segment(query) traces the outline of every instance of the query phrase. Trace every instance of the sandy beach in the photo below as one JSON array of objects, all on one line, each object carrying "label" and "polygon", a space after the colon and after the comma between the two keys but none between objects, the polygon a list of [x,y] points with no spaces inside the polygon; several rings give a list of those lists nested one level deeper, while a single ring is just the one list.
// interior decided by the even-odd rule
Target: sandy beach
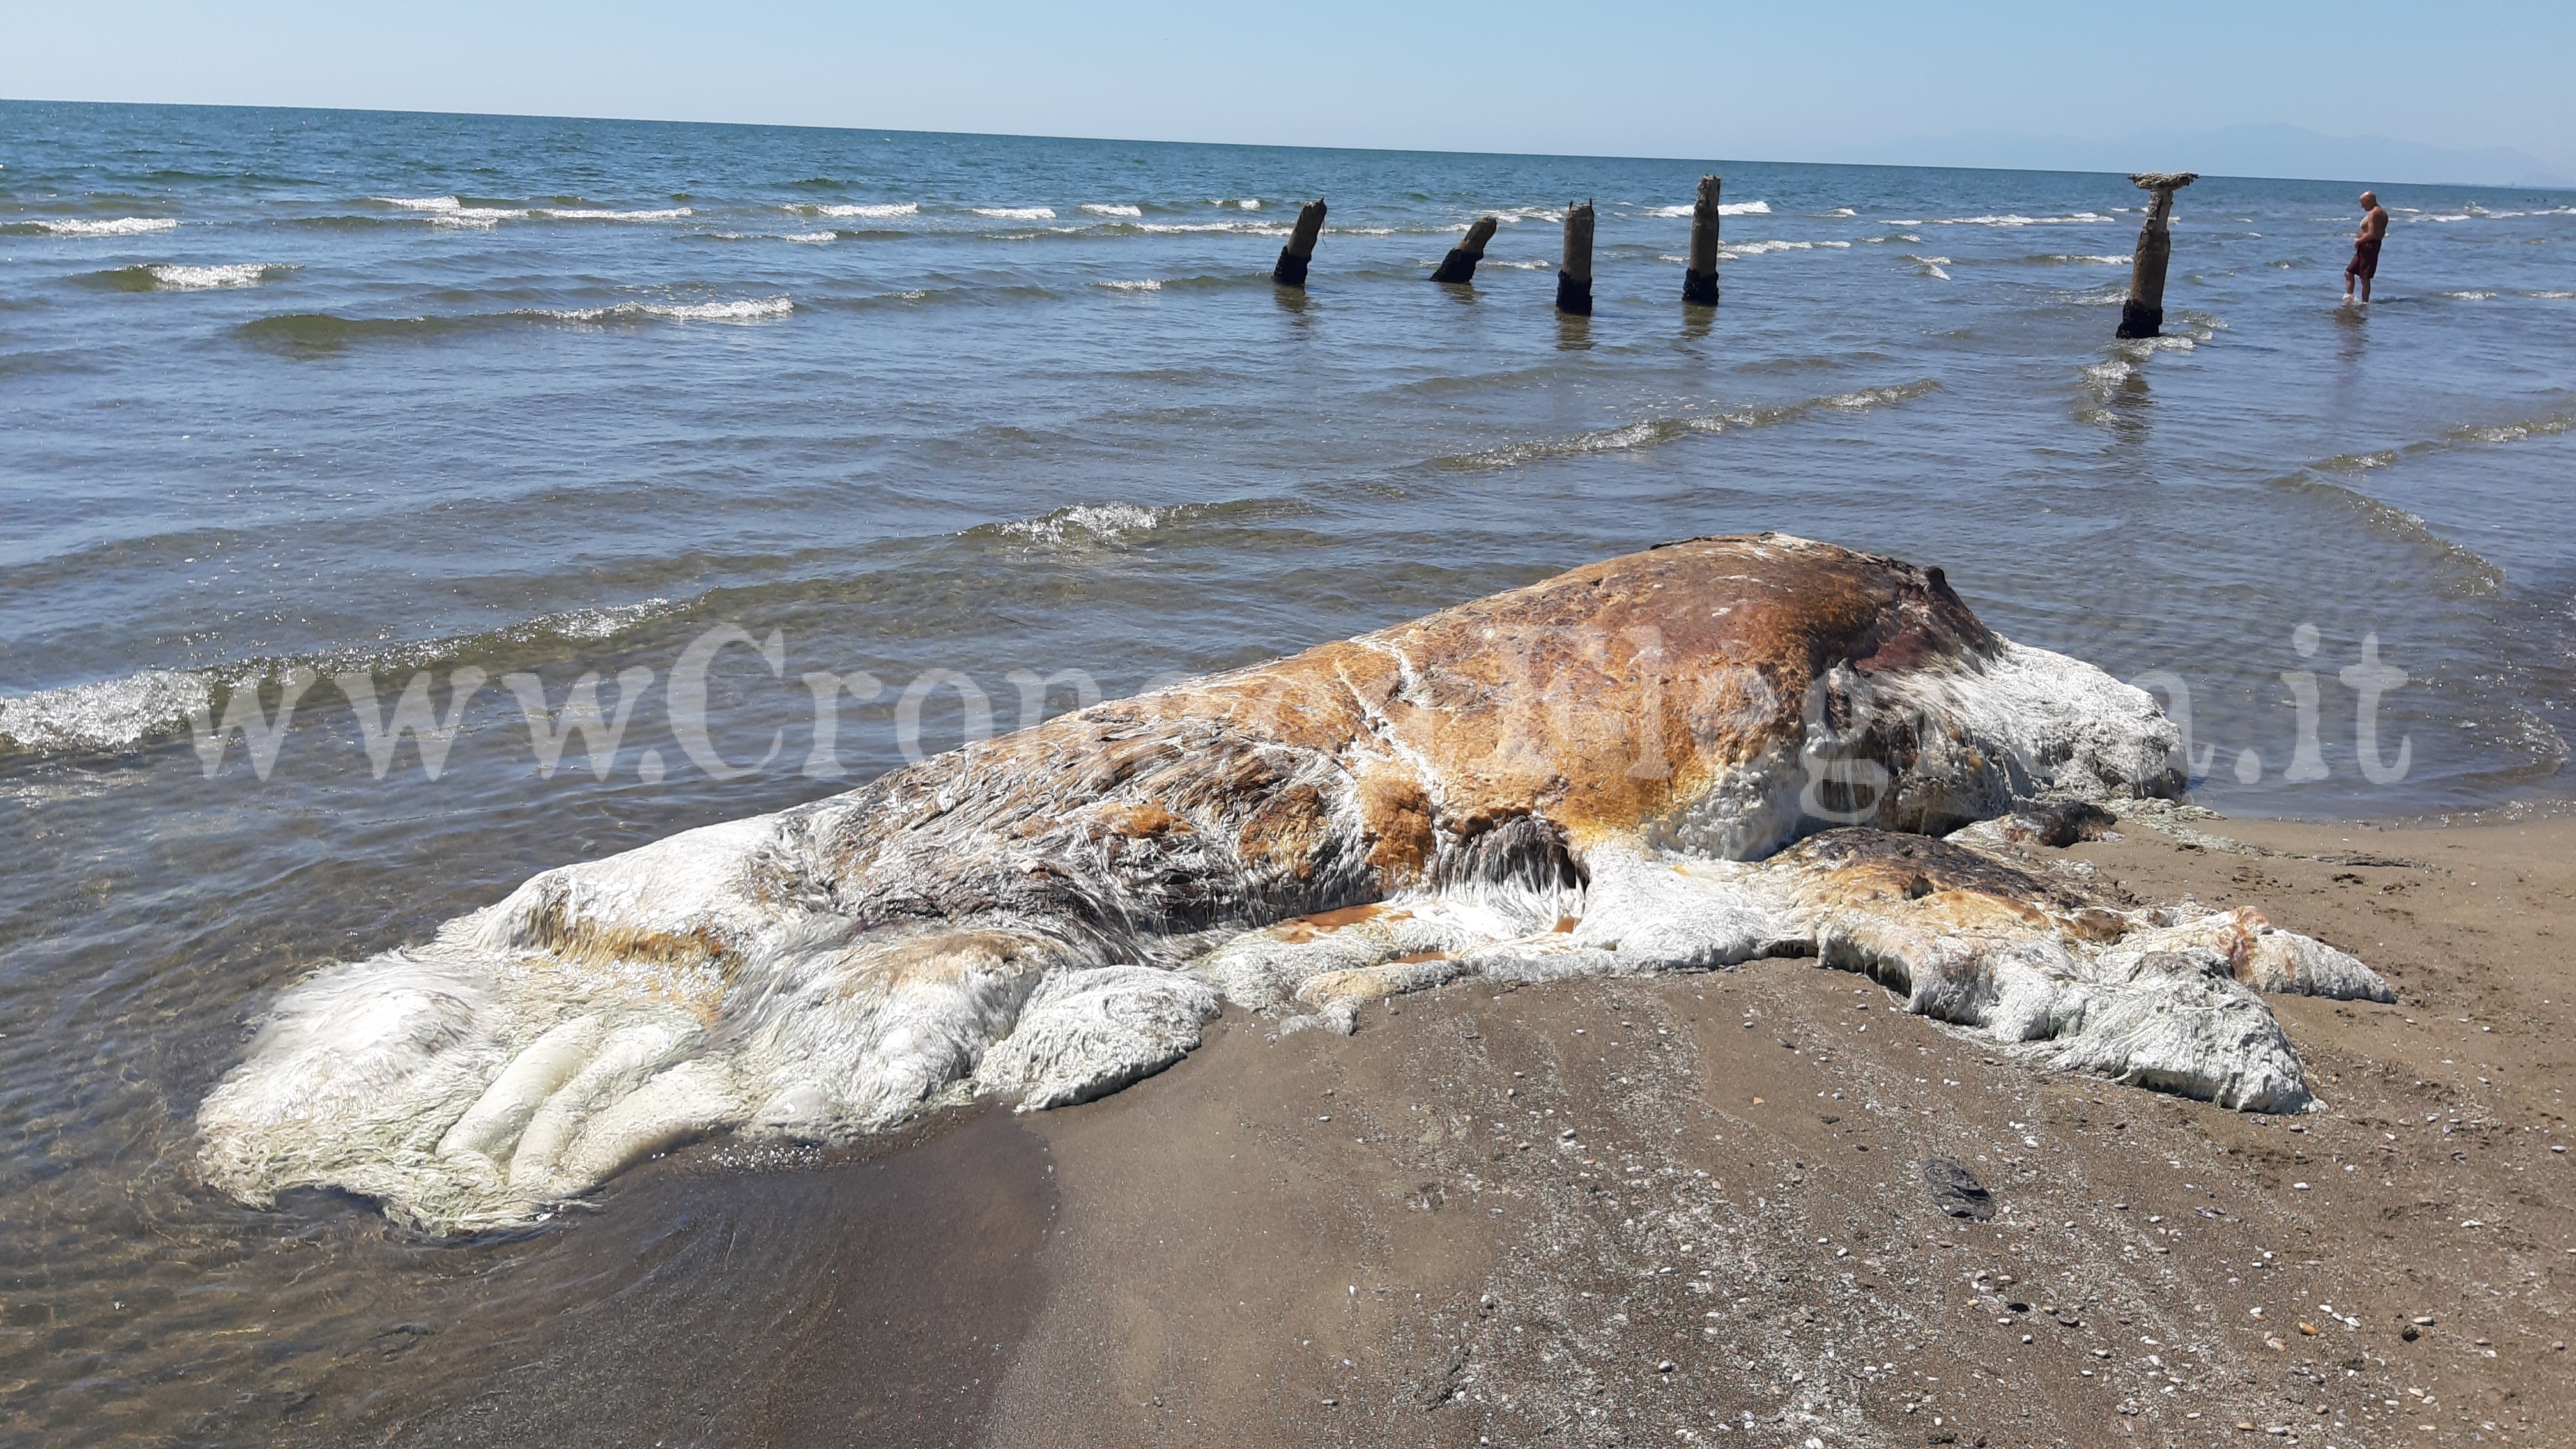
[{"label": "sandy beach", "polygon": [[[2137,898],[2245,905],[2362,955],[2399,987],[2396,1006],[2273,997],[2319,1089],[2321,1110],[2286,1120],[2034,1069],[1916,1016],[1866,980],[1790,958],[1706,973],[1503,988],[1474,980],[1369,1008],[1349,1039],[1230,1012],[1185,1062],[1107,1099],[1039,1114],[986,1110],[932,1122],[863,1162],[764,1169],[719,1144],[673,1154],[603,1192],[556,1272],[571,1303],[587,1271],[659,1251],[674,1265],[561,1320],[523,1293],[516,1322],[477,1320],[364,1345],[273,1422],[310,1442],[1065,1445],[1200,1443],[1930,1445],[2560,1443],[2575,1403],[2562,1344],[2576,1225],[2565,1188],[2566,947],[2576,830],[2563,821],[2405,830],[2133,816],[2114,835],[2033,857]],[[1988,1195],[1981,1209],[1926,1177],[1926,1161],[1954,1162]],[[827,1262],[768,1272],[819,1236]]]}]

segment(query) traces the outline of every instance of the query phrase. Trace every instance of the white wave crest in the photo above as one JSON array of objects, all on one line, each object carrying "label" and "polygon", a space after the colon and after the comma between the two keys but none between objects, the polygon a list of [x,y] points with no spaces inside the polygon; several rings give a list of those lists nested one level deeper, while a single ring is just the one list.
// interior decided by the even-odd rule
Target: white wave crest
[{"label": "white wave crest", "polygon": [[530,213],[523,209],[499,208],[460,208],[432,211],[427,218],[433,226],[442,228],[491,230],[502,220],[526,219]]},{"label": "white wave crest", "polygon": [[793,211],[801,211],[828,217],[847,217],[877,219],[887,219],[918,214],[918,204],[913,202],[873,204],[835,204],[816,207],[789,207]]},{"label": "white wave crest", "polygon": [[694,214],[689,207],[631,210],[592,208],[542,208],[468,207],[454,195],[420,198],[386,197],[370,198],[380,203],[426,214],[435,225],[488,229],[497,221],[522,219],[650,221],[673,220]]},{"label": "white wave crest", "polygon": [[693,209],[685,206],[676,208],[629,210],[578,208],[535,209],[532,214],[546,219],[567,220],[655,221],[680,219],[693,215]]},{"label": "white wave crest", "polygon": [[680,607],[667,597],[655,596],[622,605],[585,607],[538,617],[501,631],[501,637],[515,639],[547,637],[586,641],[608,639],[637,625],[670,614]]},{"label": "white wave crest", "polygon": [[1125,204],[1084,203],[1079,207],[1082,211],[1101,216],[1134,218],[1142,215],[1141,206]]},{"label": "white wave crest", "polygon": [[691,304],[663,303],[624,303],[602,308],[544,310],[533,315],[561,321],[587,323],[645,320],[697,321],[731,323],[751,323],[780,319],[793,313],[793,302],[788,295],[767,298]]},{"label": "white wave crest", "polygon": [[172,265],[156,265],[145,268],[159,288],[174,290],[190,290],[247,287],[257,285],[273,271],[290,270],[265,264],[227,264],[202,266]]},{"label": "white wave crest", "polygon": [[1287,236],[1292,229],[1285,225],[1252,221],[1230,221],[1211,223],[1144,223],[1138,229],[1149,234],[1226,233],[1272,236]]},{"label": "white wave crest", "polygon": [[[1768,201],[1756,200],[1742,203],[1721,203],[1718,209],[1720,216],[1765,215],[1772,213]],[[1642,214],[1649,217],[1674,218],[1690,216],[1695,212],[1695,203],[1646,209]]]},{"label": "white wave crest", "polygon": [[2085,211],[2064,216],[2034,217],[2018,214],[1997,214],[1924,220],[1891,220],[1885,224],[1900,226],[1931,225],[1979,225],[2010,228],[2039,225],[2062,225],[2107,222],[2113,218],[2099,212]]},{"label": "white wave crest", "polygon": [[838,234],[829,230],[823,231],[789,234],[784,236],[783,240],[796,243],[816,244],[835,242],[838,238]]},{"label": "white wave crest", "polygon": [[0,737],[25,752],[46,753],[79,750],[122,751],[168,731],[194,711],[210,707],[211,693],[206,676],[190,672],[149,670],[125,678],[34,692],[15,698],[0,698]]},{"label": "white wave crest", "polygon": [[975,215],[996,219],[1026,221],[1055,220],[1057,214],[1051,207],[1016,207],[968,208]]},{"label": "white wave crest", "polygon": [[2448,292],[2437,294],[2447,298],[2475,301],[2490,300],[2495,298],[2499,295],[2496,291],[2478,290]]},{"label": "white wave crest", "polygon": [[2082,367],[2080,373],[2085,385],[2097,396],[2107,401],[2112,392],[2124,381],[2136,373],[2136,365],[2127,359],[2115,358]]},{"label": "white wave crest", "polygon": [[37,219],[31,223],[52,236],[86,238],[138,235],[175,229],[179,223],[173,218],[128,217],[109,220],[65,219]]},{"label": "white wave crest", "polygon": [[1141,279],[1137,280],[1119,280],[1103,281],[1095,284],[1110,290],[1128,292],[1155,292],[1162,289],[1163,283],[1156,279]]},{"label": "white wave crest", "polygon": [[1033,519],[1018,520],[999,525],[1001,534],[1053,545],[1075,542],[1116,543],[1131,534],[1152,531],[1164,519],[1161,510],[1125,502],[1112,502],[1098,505],[1076,504]]},{"label": "white wave crest", "polygon": [[1786,251],[1801,251],[1821,249],[1850,249],[1852,244],[1847,241],[1832,240],[1820,241],[1770,239],[1761,241],[1720,246],[1721,259],[1737,259]]}]

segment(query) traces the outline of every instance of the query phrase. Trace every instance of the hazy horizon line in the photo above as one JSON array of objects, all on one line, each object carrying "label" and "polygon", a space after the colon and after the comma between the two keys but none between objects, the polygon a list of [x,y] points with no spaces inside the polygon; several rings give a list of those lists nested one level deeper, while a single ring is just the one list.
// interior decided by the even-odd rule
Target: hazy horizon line
[{"label": "hazy horizon line", "polygon": [[[1038,132],[923,129],[903,126],[853,125],[581,114],[227,102],[102,100],[66,97],[0,96],[0,104],[330,113],[336,114],[708,127],[1016,140],[1389,155],[1462,156],[1545,159],[1840,167],[1849,169],[1987,171],[2003,173],[2126,177],[2133,173],[2115,168],[2006,166],[1965,162],[1904,162],[1797,159],[1747,156],[1626,154],[1583,151],[1478,150],[1440,147],[1366,146],[1134,136],[1092,136]],[[2203,179],[2394,185],[2438,185],[2490,191],[2576,192],[2576,184],[2544,184],[2376,180],[2367,176],[2332,176],[2203,171]],[[2336,136],[2282,123],[2242,123],[2249,126],[2274,125],[2325,141],[2390,143],[2440,151],[2459,150],[2379,137]],[[1986,132],[1979,139],[2007,137],[2034,144],[2118,144],[2110,140],[2042,136],[2026,133]],[[1910,138],[1881,144],[1888,147],[1939,143],[1940,138]],[[2218,134],[2234,128],[2222,126],[2204,134]]]}]

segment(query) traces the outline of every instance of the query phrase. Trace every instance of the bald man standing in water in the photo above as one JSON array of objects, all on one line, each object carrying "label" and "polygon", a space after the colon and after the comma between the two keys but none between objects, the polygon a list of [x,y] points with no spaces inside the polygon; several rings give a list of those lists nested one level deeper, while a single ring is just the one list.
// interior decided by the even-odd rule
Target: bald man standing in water
[{"label": "bald man standing in water", "polygon": [[2379,203],[2374,191],[2364,191],[2358,199],[2366,212],[2357,233],[2354,254],[2345,271],[2345,303],[2352,303],[2354,282],[2357,277],[2360,285],[2360,301],[2370,302],[2372,285],[2381,248],[2390,223],[2389,214]]}]

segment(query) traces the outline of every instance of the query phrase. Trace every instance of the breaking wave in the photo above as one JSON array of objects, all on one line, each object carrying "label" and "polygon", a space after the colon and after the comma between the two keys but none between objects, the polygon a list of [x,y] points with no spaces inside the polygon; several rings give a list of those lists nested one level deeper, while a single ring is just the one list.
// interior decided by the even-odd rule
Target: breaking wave
[{"label": "breaking wave", "polygon": [[2470,549],[2442,535],[2419,515],[2322,477],[2338,460],[2330,460],[2278,481],[2281,486],[2329,500],[2359,516],[2373,532],[2419,549],[2433,559],[2432,574],[2447,591],[2457,596],[2484,597],[2500,593],[2506,582],[2505,570]]},{"label": "breaking wave", "polygon": [[1168,511],[1137,504],[1113,501],[1105,504],[1075,504],[1035,518],[1017,520],[966,531],[971,534],[989,530],[1003,536],[1048,545],[1074,543],[1117,544],[1133,535],[1153,531],[1165,521]]},{"label": "breaking wave", "polygon": [[2063,216],[2035,217],[2012,213],[1949,218],[1889,219],[1884,224],[1904,227],[1928,225],[1978,225],[2011,228],[2040,225],[2063,225],[2111,222],[2113,217],[2103,213],[2085,211]]},{"label": "breaking wave", "polygon": [[424,338],[494,326],[550,323],[600,327],[663,321],[685,323],[753,324],[786,318],[796,309],[791,297],[784,296],[697,303],[665,302],[628,302],[593,308],[521,309],[502,312],[384,318],[350,318],[324,313],[285,314],[242,323],[233,330],[246,341],[324,351],[372,338]]},{"label": "breaking wave", "polygon": [[180,224],[174,218],[127,217],[109,220],[71,219],[37,219],[0,226],[0,232],[20,234],[39,234],[70,238],[95,238],[139,235],[175,229]]},{"label": "breaking wave", "polygon": [[792,212],[838,218],[888,219],[918,214],[918,204],[913,202],[898,203],[866,204],[798,205],[784,208]]},{"label": "breaking wave", "polygon": [[[1742,203],[1721,203],[1718,210],[1720,216],[1767,215],[1772,211],[1767,201],[1756,200]],[[1692,216],[1696,205],[1684,204],[1646,209],[1641,214],[1648,217],[1675,218]]]},{"label": "breaking wave", "polygon": [[2411,459],[2460,449],[2508,444],[2576,433],[2576,409],[2530,419],[2453,426],[2438,436],[2394,449],[2332,456],[2276,481],[2278,486],[2327,498],[2360,514],[2377,533],[2417,545],[2436,559],[2435,573],[2454,594],[2481,598],[2499,593],[2507,581],[2506,571],[2468,547],[2441,534],[2417,514],[2372,497],[2334,480],[2376,472]]},{"label": "breaking wave", "polygon": [[694,214],[693,209],[684,206],[675,208],[622,210],[587,208],[541,208],[532,210],[533,216],[561,220],[659,221],[685,218]]},{"label": "breaking wave", "polygon": [[130,267],[86,275],[80,281],[113,290],[137,292],[160,290],[182,291],[250,287],[297,269],[289,264],[232,264],[201,266],[157,264]]},{"label": "breaking wave", "polygon": [[1084,203],[1080,208],[1083,212],[1110,217],[1135,218],[1143,215],[1141,206],[1126,204]]},{"label": "breaking wave", "polygon": [[1229,233],[1264,236],[1288,236],[1293,228],[1284,224],[1255,221],[1229,221],[1210,223],[1145,223],[1135,227],[1137,231],[1147,234]]},{"label": "breaking wave", "polygon": [[185,731],[199,711],[220,717],[232,692],[281,678],[298,667],[326,677],[358,671],[378,675],[437,667],[501,653],[519,645],[601,641],[650,621],[681,613],[689,606],[657,597],[622,606],[557,612],[484,633],[314,655],[259,659],[195,670],[149,669],[125,677],[0,697],[0,757],[123,753]]},{"label": "breaking wave", "polygon": [[34,754],[123,751],[182,726],[195,710],[209,708],[214,693],[205,674],[149,669],[124,678],[36,692],[15,698],[0,698],[0,751]]},{"label": "breaking wave", "polygon": [[550,310],[516,314],[578,323],[659,320],[751,323],[786,317],[793,311],[793,299],[784,295],[766,298],[691,304],[663,303],[624,303],[602,308]]},{"label": "breaking wave", "polygon": [[369,198],[380,203],[423,214],[433,225],[487,229],[504,220],[538,219],[557,220],[656,221],[683,219],[695,213],[688,207],[623,210],[601,208],[480,206],[466,204],[455,195],[422,198],[384,197]]},{"label": "breaking wave", "polygon": [[967,208],[972,214],[995,219],[1025,221],[1055,220],[1057,214],[1052,208],[1043,206],[1014,208],[1008,207],[979,207]]},{"label": "breaking wave", "polygon": [[1721,259],[1738,259],[1788,251],[1804,251],[1821,249],[1848,250],[1854,245],[1850,241],[1830,240],[1818,241],[1770,239],[1739,244],[1722,244],[1720,248]]},{"label": "breaking wave", "polygon": [[1860,413],[1914,401],[1940,390],[1937,380],[1923,379],[1910,383],[1865,389],[1792,403],[1757,406],[1726,411],[1644,419],[1617,427],[1513,443],[1505,446],[1430,460],[1429,466],[1446,470],[1479,471],[1517,467],[1535,462],[1636,449],[1687,438],[1795,422],[1820,416]]},{"label": "breaking wave", "polygon": [[262,264],[195,265],[153,265],[145,269],[162,289],[191,290],[254,286],[271,276],[292,269]]}]

